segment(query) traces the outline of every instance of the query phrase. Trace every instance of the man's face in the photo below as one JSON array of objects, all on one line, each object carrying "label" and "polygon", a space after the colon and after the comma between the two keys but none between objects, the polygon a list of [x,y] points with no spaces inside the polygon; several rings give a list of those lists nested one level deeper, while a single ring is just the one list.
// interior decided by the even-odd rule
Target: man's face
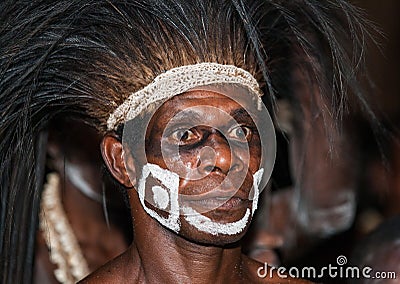
[{"label": "man's face", "polygon": [[[255,205],[254,200],[255,195],[253,186],[255,174],[257,181],[261,158],[261,143],[259,133],[253,118],[257,111],[255,107],[247,106],[246,109],[231,98],[209,90],[194,90],[175,97],[167,101],[156,111],[147,128],[145,147],[147,164],[142,166],[142,177],[139,182],[139,194],[148,202],[142,204],[148,212],[165,226],[189,239],[200,242],[222,244],[239,240],[249,225]],[[144,174],[145,169],[150,169]]]}]

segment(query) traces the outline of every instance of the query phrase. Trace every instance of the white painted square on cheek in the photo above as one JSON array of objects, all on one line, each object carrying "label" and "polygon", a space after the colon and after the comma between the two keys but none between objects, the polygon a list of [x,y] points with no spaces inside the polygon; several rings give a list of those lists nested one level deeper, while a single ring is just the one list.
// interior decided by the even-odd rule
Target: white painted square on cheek
[{"label": "white painted square on cheek", "polygon": [[[163,169],[157,165],[148,163],[149,164],[144,165],[138,187],[138,192],[140,201],[144,209],[150,216],[158,221],[162,225],[176,232],[180,231],[179,210],[178,196],[179,184],[179,177],[176,173]],[[152,209],[146,206],[145,199],[145,194],[146,182],[149,177],[152,177],[166,187],[167,191],[170,195],[169,197],[170,205],[169,217],[165,218]],[[162,192],[154,189],[152,192],[157,194]],[[164,198],[166,197],[157,196],[155,199],[160,198]],[[157,207],[157,204],[153,204],[153,205]],[[158,185],[154,186],[158,188]]]}]

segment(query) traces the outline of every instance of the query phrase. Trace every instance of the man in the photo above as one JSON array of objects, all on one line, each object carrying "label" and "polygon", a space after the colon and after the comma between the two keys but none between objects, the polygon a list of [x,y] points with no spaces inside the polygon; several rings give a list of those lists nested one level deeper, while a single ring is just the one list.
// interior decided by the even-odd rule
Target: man
[{"label": "man", "polygon": [[[102,142],[103,156],[111,173],[128,191],[134,227],[134,242],[126,252],[90,276],[84,283],[98,282],[117,283],[251,283],[274,280],[281,283],[286,280],[272,274],[265,280],[256,274],[261,264],[242,255],[240,241],[246,232],[256,209],[262,178],[269,178],[274,161],[275,137],[272,123],[265,108],[259,109],[257,91],[250,89],[250,82],[211,85],[205,80],[205,86],[198,86],[175,96],[166,95],[169,99],[156,109],[149,122],[142,116],[133,118],[125,123],[122,141],[114,134],[107,135]],[[167,77],[172,73],[181,72],[191,78],[196,76],[195,68],[203,70],[198,77],[207,78],[208,66],[220,68],[214,78],[233,66],[206,63],[172,69],[162,75],[166,81],[179,85],[188,83],[174,82]],[[137,130],[145,128],[144,145],[145,157],[141,153],[137,138],[130,144],[130,136],[141,137]],[[155,79],[157,94],[150,94],[145,100],[163,92],[161,80]],[[132,94],[131,98],[142,97],[138,94]],[[235,67],[237,73],[245,71]],[[146,127],[137,127],[138,123]]]}]

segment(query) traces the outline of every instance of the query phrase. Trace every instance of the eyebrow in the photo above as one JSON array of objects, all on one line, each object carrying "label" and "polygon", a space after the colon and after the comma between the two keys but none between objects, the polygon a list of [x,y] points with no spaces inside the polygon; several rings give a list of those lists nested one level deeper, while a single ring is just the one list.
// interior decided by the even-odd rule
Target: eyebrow
[{"label": "eyebrow", "polygon": [[200,122],[202,121],[202,117],[197,111],[191,110],[186,110],[183,112],[181,112],[175,116],[174,115],[174,120],[189,119],[190,122]]},{"label": "eyebrow", "polygon": [[243,108],[239,108],[232,110],[229,114],[236,120],[246,120],[251,119],[252,122],[253,120],[251,116],[248,111],[247,111]]},{"label": "eyebrow", "polygon": [[[188,123],[201,123],[204,121],[204,117],[198,111],[194,110],[190,109],[192,110],[186,110],[183,112],[181,112],[174,117],[174,120],[178,121],[183,120]],[[229,112],[229,114],[234,120],[239,121],[243,121],[247,122],[249,121],[254,124],[256,122],[254,122],[252,117],[247,110],[241,107],[240,107]]]}]

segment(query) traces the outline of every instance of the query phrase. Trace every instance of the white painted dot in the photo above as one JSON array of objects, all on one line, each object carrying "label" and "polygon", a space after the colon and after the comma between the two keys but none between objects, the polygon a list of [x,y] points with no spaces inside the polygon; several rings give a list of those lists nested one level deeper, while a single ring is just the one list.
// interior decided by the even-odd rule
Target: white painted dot
[{"label": "white painted dot", "polygon": [[155,204],[159,209],[166,209],[169,203],[169,195],[167,191],[167,190],[160,186],[156,186],[158,185],[152,187],[153,197]]}]

